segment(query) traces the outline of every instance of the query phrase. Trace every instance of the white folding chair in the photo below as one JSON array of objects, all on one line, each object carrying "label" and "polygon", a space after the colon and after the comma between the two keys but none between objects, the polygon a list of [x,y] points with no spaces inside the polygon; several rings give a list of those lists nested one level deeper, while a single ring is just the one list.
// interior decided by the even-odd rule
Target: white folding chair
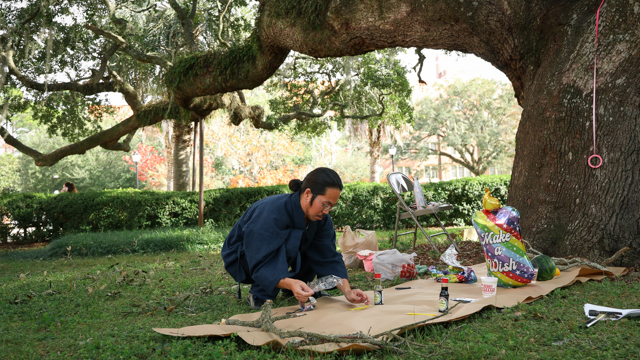
[{"label": "white folding chair", "polygon": [[[414,184],[406,175],[400,172],[393,172],[387,175],[388,182],[392,190],[398,199],[393,242],[393,248],[395,248],[397,237],[405,235],[414,234],[413,249],[415,249],[418,227],[434,248],[439,255],[440,252],[432,241],[432,237],[441,235],[445,235],[458,251],[460,251],[458,247],[436,214],[439,212],[453,209],[452,204],[440,203],[436,204],[432,203],[426,209],[414,210],[406,204],[401,194],[414,191]],[[426,215],[432,215],[436,220],[437,224],[441,227],[442,231],[432,235],[428,235],[420,224],[418,218]],[[398,234],[398,228],[399,220],[412,218],[416,226],[414,230]]]}]

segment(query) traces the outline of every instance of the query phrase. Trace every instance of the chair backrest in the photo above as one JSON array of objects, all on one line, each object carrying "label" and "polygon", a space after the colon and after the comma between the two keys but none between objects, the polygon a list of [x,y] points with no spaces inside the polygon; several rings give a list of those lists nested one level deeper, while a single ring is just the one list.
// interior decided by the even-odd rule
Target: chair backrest
[{"label": "chair backrest", "polygon": [[407,192],[411,192],[414,188],[413,183],[405,174],[398,172],[392,172],[387,175],[387,179],[390,186],[392,190],[398,199],[398,206],[399,206],[405,209],[405,211],[411,211],[400,194]]},{"label": "chair backrest", "polygon": [[392,172],[387,175],[387,179],[389,184],[396,195],[407,192],[412,191],[414,187],[412,181],[404,174],[400,172]]}]

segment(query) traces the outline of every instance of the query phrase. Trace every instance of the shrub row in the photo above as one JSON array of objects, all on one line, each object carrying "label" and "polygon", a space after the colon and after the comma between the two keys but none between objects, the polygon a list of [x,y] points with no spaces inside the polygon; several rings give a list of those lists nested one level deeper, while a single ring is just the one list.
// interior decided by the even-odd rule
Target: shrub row
[{"label": "shrub row", "polygon": [[[55,195],[34,193],[20,194],[3,194],[0,198],[0,218],[5,219],[0,226],[0,242],[13,241],[28,242],[45,241],[67,234],[83,232],[98,232],[174,227],[196,226],[198,222],[198,194],[194,192],[161,192],[127,189],[95,192],[65,193]],[[353,183],[345,185],[339,204],[331,214],[337,228],[346,227],[370,229],[394,227],[397,201],[388,184]],[[505,203],[508,191],[510,176],[482,176],[455,180],[424,184],[423,188],[427,201],[439,201],[454,204],[454,210],[438,214],[441,221],[449,225],[470,225],[472,213],[482,208],[481,202],[485,187],[491,189],[493,195]],[[288,187],[283,185],[253,188],[218,189],[206,191],[204,195],[204,219],[220,227],[230,227],[252,203],[267,196],[289,192]],[[431,217],[423,220],[423,225],[434,226],[436,221]],[[412,202],[412,194],[407,194],[405,201]],[[412,225],[408,220],[402,225]]]}]

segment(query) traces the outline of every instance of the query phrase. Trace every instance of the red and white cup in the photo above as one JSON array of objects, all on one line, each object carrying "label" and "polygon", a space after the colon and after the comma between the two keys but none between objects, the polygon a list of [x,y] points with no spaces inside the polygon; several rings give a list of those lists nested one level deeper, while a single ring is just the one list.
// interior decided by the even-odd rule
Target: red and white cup
[{"label": "red and white cup", "polygon": [[497,291],[497,281],[498,279],[494,277],[481,277],[481,281],[482,293],[483,297],[488,297],[495,296]]}]

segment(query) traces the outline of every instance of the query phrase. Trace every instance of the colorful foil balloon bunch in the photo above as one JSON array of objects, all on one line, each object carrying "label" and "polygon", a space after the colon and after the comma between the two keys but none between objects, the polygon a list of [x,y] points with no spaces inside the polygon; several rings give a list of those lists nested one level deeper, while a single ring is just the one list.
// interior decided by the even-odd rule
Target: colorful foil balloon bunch
[{"label": "colorful foil balloon bunch", "polygon": [[489,189],[485,189],[485,194],[483,198],[483,204],[484,210],[476,212],[472,218],[472,222],[482,244],[486,261],[488,275],[498,278],[498,286],[509,288],[523,286],[529,283],[534,279],[535,273],[531,262],[527,256],[520,232],[519,220],[520,216],[518,211],[514,208],[509,206],[501,207],[499,200],[491,196]]}]

